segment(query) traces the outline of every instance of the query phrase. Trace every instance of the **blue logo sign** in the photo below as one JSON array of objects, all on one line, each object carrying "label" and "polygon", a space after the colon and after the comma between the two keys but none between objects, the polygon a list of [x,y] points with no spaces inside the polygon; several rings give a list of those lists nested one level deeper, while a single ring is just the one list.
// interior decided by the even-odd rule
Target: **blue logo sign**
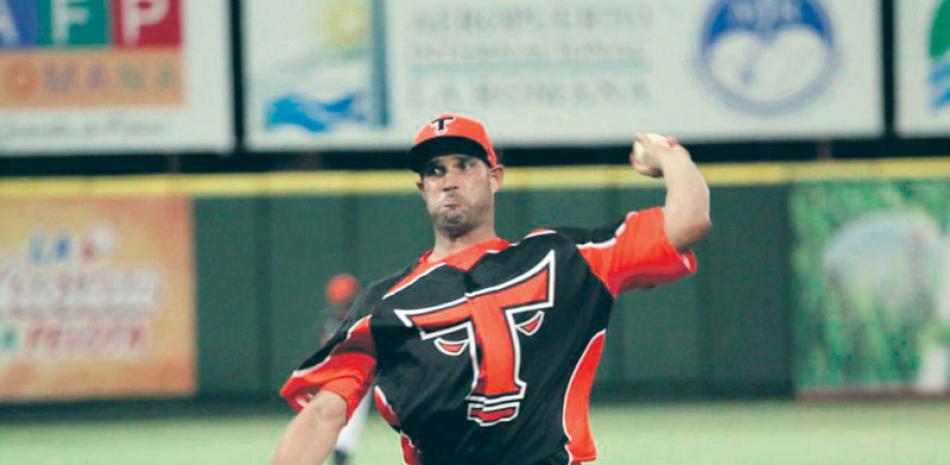
[{"label": "blue logo sign", "polygon": [[719,0],[709,9],[702,32],[698,65],[701,73],[714,92],[732,106],[751,113],[775,113],[792,110],[806,105],[826,89],[837,68],[837,53],[832,25],[820,2],[816,0]]},{"label": "blue logo sign", "polygon": [[284,125],[296,126],[302,128],[311,133],[323,133],[332,131],[333,127],[347,120],[364,124],[367,118],[359,104],[363,96],[358,92],[352,92],[331,101],[323,101],[299,94],[292,94],[280,96],[271,101],[267,109],[266,122],[266,127],[270,129]]}]

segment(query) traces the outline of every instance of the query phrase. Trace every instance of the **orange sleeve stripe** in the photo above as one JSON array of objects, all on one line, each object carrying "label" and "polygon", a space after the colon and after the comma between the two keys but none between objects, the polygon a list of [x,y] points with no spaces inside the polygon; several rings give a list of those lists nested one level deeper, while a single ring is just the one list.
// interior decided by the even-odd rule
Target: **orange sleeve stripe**
[{"label": "orange sleeve stripe", "polygon": [[388,424],[396,428],[400,428],[400,423],[398,417],[393,408],[389,403],[382,389],[377,385],[374,391],[374,402],[380,414]]},{"label": "orange sleeve stripe", "polygon": [[375,358],[365,354],[349,353],[332,357],[317,370],[304,375],[291,376],[279,392],[295,410],[300,411],[304,406],[319,390],[326,389],[339,395],[347,401],[349,414],[355,409],[373,381],[373,373],[376,363]]},{"label": "orange sleeve stripe", "polygon": [[589,265],[592,271],[605,285],[613,296],[627,290],[655,285],[674,280],[695,272],[697,267],[696,258],[692,252],[680,253],[676,251],[666,235],[664,224],[664,216],[661,208],[658,207],[630,213],[611,239],[600,243],[578,244],[578,249]]},{"label": "orange sleeve stripe", "polygon": [[374,391],[374,399],[377,409],[386,422],[400,432],[400,438],[403,455],[404,463],[408,465],[420,465],[421,463],[419,452],[409,436],[401,430],[399,419],[395,411],[389,402],[381,388],[377,385]]},{"label": "orange sleeve stripe", "polygon": [[412,284],[417,280],[445,264],[443,263],[433,263],[423,262],[415,267],[412,271],[402,278],[398,283],[391,287],[383,297],[384,300],[390,297]]},{"label": "orange sleeve stripe", "polygon": [[371,378],[368,383],[365,378],[362,381],[353,377],[335,379],[324,384],[320,389],[326,391],[333,392],[344,398],[347,403],[347,419],[351,417],[363,398],[366,394],[372,382]]},{"label": "orange sleeve stripe", "polygon": [[296,411],[300,411],[318,390],[326,389],[339,395],[347,401],[349,416],[354,411],[374,380],[374,375],[376,364],[375,352],[369,330],[369,316],[357,322],[349,332],[347,338],[335,348],[327,359],[311,368],[295,371],[279,392]]},{"label": "orange sleeve stripe", "polygon": [[569,442],[564,446],[570,457],[570,463],[576,463],[592,461],[596,459],[597,453],[590,427],[589,418],[589,398],[597,367],[603,351],[605,338],[605,331],[601,331],[593,337],[575,367],[568,385],[563,408],[563,426]]}]

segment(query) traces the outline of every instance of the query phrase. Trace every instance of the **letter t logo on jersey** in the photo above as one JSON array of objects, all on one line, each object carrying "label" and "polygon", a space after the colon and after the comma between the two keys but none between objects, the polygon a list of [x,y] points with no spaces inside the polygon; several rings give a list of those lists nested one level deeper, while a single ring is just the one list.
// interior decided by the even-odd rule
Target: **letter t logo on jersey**
[{"label": "letter t logo on jersey", "polygon": [[[450,356],[457,356],[467,351],[472,361],[473,375],[472,390],[466,398],[468,402],[468,418],[484,427],[516,419],[527,385],[519,376],[521,360],[520,333],[526,336],[533,336],[541,326],[544,316],[543,310],[554,306],[554,290],[555,268],[554,251],[550,251],[540,262],[525,273],[504,283],[464,295],[459,299],[432,307],[417,309],[399,309],[393,310],[405,326],[418,328],[422,340],[432,340],[439,351]],[[448,337],[464,333],[461,339]]]}]

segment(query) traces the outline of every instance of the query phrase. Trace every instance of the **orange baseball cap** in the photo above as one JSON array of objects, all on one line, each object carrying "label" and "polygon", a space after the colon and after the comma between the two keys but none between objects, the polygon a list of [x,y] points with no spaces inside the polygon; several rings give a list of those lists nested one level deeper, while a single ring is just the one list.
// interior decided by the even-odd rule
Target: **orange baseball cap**
[{"label": "orange baseball cap", "polygon": [[337,304],[344,303],[352,299],[359,290],[359,285],[358,281],[353,275],[346,273],[334,275],[327,284],[326,291],[326,297],[329,302],[333,304]]},{"label": "orange baseball cap", "polygon": [[416,135],[412,146],[407,155],[407,165],[415,172],[420,173],[427,161],[435,157],[451,154],[462,154],[476,157],[483,160],[490,168],[498,165],[498,159],[484,126],[480,121],[458,114],[445,113],[440,115],[422,127]]}]

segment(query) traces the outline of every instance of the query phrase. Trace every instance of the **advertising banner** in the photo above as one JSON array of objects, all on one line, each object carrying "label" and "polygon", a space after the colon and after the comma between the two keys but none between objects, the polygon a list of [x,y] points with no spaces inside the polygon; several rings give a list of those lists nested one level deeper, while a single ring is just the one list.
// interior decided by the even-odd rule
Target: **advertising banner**
[{"label": "advertising banner", "polygon": [[841,183],[825,182],[794,185],[790,200],[794,245],[792,261],[795,276],[797,361],[796,384],[800,395],[873,394],[944,394],[950,392],[950,179]]},{"label": "advertising banner", "polygon": [[109,397],[174,396],[191,395],[195,389],[195,322],[191,236],[191,204],[187,198],[167,198],[25,199],[0,199],[4,220],[0,226],[0,401],[15,401]]},{"label": "advertising banner", "polygon": [[233,146],[227,0],[0,0],[0,155],[22,155],[28,153],[80,153],[110,151],[140,151],[227,150]]},{"label": "advertising banner", "polygon": [[559,0],[488,0],[448,2],[361,0],[332,0],[324,2],[248,0],[245,4],[247,24],[247,128],[250,147],[261,149],[312,147],[347,149],[378,146],[405,147],[418,127],[443,112],[463,112],[486,121],[498,144],[598,144],[629,143],[634,131],[658,131],[694,140],[873,135],[882,132],[880,21],[878,5],[858,0],[710,0],[688,2],[599,0],[586,2]]},{"label": "advertising banner", "polygon": [[903,135],[914,136],[950,136],[950,0],[901,0],[896,3],[896,49],[897,83],[896,122],[898,131]]},{"label": "advertising banner", "polygon": [[337,146],[343,148],[382,146],[396,143],[397,136],[386,114],[390,106],[385,97],[384,17],[382,0],[331,0],[316,2],[305,0],[285,0],[278,4],[264,0],[243,1],[245,23],[246,129],[249,146],[259,148],[288,148]]}]

